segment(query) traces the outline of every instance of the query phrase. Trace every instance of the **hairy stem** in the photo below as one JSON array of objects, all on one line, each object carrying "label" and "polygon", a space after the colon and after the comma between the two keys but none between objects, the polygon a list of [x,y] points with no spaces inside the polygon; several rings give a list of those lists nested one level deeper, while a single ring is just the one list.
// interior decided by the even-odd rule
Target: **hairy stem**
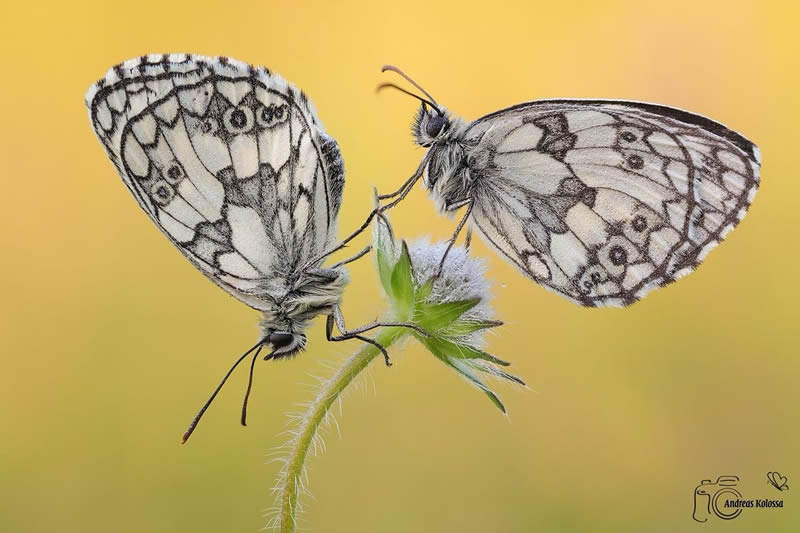
[{"label": "hairy stem", "polygon": [[[371,361],[381,354],[379,349],[369,344],[365,344],[362,348],[348,359],[328,381],[324,383],[301,420],[297,435],[291,444],[291,449],[287,460],[286,471],[279,488],[280,526],[280,533],[294,533],[296,529],[296,514],[299,485],[310,446],[330,408],[346,388]],[[375,339],[386,348],[410,334],[409,328],[383,328]]]}]

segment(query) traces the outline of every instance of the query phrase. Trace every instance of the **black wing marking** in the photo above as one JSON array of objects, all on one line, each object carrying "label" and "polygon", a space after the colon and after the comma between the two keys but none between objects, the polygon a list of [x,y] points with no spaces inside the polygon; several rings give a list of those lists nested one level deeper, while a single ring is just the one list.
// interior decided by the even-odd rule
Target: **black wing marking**
[{"label": "black wing marking", "polygon": [[90,120],[107,153],[139,205],[182,253],[210,279],[244,302],[261,310],[273,307],[273,298],[301,263],[323,250],[335,237],[335,225],[344,179],[341,157],[335,142],[325,133],[306,95],[267,70],[234,61],[179,54],[145,56],[113,67],[106,76],[89,89],[86,97]]},{"label": "black wing marking", "polygon": [[644,296],[652,288],[662,286],[693,270],[743,217],[759,186],[759,150],[742,136],[709,119],[663,106],[613,101],[556,100],[527,103],[494,113],[475,121],[465,134],[472,162],[482,162],[469,168],[473,180],[474,222],[488,241],[530,278],[583,305],[627,305]]}]

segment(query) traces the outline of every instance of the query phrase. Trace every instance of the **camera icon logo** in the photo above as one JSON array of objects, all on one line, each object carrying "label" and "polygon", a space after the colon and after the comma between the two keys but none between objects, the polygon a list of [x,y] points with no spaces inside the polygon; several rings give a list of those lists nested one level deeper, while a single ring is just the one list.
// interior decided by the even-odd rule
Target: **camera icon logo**
[{"label": "camera icon logo", "polygon": [[730,520],[737,517],[742,512],[742,507],[725,508],[725,502],[729,500],[740,500],[743,495],[735,488],[739,481],[739,476],[719,476],[715,482],[703,479],[694,491],[694,501],[693,520],[700,522],[706,522],[712,513],[723,520]]}]

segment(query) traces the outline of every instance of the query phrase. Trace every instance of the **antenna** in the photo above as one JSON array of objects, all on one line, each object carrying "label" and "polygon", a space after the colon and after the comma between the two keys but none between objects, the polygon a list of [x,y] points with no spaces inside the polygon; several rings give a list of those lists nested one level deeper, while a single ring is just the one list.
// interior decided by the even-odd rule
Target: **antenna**
[{"label": "antenna", "polygon": [[[255,353],[251,362],[248,385],[246,391],[244,398],[242,407],[241,420],[241,425],[246,427],[246,420],[248,400],[250,394],[253,381],[254,366],[259,354],[261,350],[261,346]],[[264,357],[265,361],[270,359],[274,357],[275,353],[274,351]]]},{"label": "antenna", "polygon": [[423,88],[409,76],[400,69],[392,65],[384,65],[381,70],[382,72],[391,71],[397,73],[419,90],[429,99],[427,101],[421,97],[403,89],[393,84],[384,84],[378,87],[380,88],[385,86],[389,87],[393,87],[420,100],[429,104],[441,115],[444,115],[433,97]]},{"label": "antenna", "polygon": [[191,422],[187,430],[182,437],[181,443],[184,444],[194,431],[200,420],[221,389],[228,378],[239,364],[251,353],[257,349],[260,351],[264,341],[261,340],[252,347],[235,362],[210,397],[202,407]]},{"label": "antenna", "polygon": [[424,104],[428,104],[441,114],[441,112],[436,104],[424,98],[401,87],[400,87],[393,83],[387,82],[379,85],[377,89],[380,90],[386,88],[393,88],[402,92],[419,100]]}]

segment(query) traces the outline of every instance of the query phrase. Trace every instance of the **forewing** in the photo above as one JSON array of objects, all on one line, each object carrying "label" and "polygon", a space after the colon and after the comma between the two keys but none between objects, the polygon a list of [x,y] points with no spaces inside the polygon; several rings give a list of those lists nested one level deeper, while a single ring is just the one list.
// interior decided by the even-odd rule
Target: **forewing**
[{"label": "forewing", "polygon": [[343,166],[337,143],[326,134],[305,94],[275,74],[230,59],[173,54],[144,56],[113,67],[86,95],[91,124],[122,178],[140,206],[173,243],[204,274],[245,303],[259,309],[271,308],[272,298],[285,289],[286,281],[309,259],[323,251],[335,239],[335,227],[344,181]]},{"label": "forewing", "polygon": [[492,114],[474,122],[466,133],[471,177],[474,183],[473,221],[485,238],[526,275],[572,300],[587,306],[627,305],[644,296],[649,290],[666,284],[694,270],[705,257],[745,215],[759,184],[760,156],[758,148],[742,136],[709,119],[664,106],[622,101],[555,100],[532,102]]}]

